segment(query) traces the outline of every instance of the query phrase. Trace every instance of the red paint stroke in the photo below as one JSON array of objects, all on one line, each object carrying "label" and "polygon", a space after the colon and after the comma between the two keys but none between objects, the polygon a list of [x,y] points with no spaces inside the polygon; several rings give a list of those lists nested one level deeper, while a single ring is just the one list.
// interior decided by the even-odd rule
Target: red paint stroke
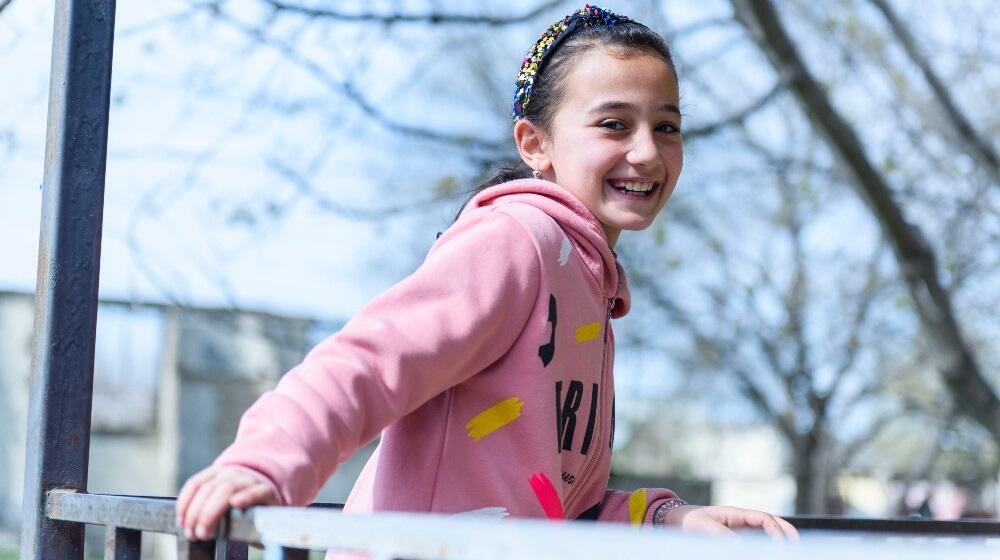
[{"label": "red paint stroke", "polygon": [[561,500],[555,488],[552,483],[545,474],[540,472],[533,475],[529,478],[529,482],[536,497],[548,519],[557,520],[563,520],[565,517]]}]

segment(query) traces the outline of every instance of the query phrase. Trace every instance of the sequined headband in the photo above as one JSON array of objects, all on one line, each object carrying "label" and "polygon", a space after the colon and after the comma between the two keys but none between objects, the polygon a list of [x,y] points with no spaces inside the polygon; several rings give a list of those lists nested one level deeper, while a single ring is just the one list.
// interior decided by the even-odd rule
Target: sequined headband
[{"label": "sequined headband", "polygon": [[600,25],[610,26],[634,21],[626,16],[618,15],[598,7],[587,4],[549,27],[527,53],[515,83],[515,94],[513,104],[512,117],[515,122],[524,116],[525,109],[530,101],[535,79],[543,67],[547,56],[551,53],[569,36],[579,29]]}]

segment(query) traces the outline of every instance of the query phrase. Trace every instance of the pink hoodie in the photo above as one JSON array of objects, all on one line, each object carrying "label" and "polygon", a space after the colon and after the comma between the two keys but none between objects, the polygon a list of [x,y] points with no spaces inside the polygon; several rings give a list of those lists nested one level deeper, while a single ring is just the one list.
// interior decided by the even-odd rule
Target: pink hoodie
[{"label": "pink hoodie", "polygon": [[381,443],[362,472],[347,503],[346,511],[404,511],[454,513],[500,507],[514,517],[585,518],[647,524],[657,506],[675,493],[662,489],[645,489],[630,493],[607,490],[614,428],[613,339],[609,320],[626,314],[631,304],[624,275],[597,220],[582,203],[554,183],[528,178],[491,187],[478,194],[432,248],[422,267],[365,306],[340,332],[325,340],[243,415],[236,440],[215,463],[248,467],[270,478],[286,505],[307,505],[339,464],[382,431]]}]

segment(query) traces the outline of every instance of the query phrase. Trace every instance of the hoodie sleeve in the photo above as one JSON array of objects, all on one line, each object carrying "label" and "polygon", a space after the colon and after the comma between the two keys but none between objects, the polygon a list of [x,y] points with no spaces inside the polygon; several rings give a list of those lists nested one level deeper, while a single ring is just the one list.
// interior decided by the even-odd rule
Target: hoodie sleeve
[{"label": "hoodie sleeve", "polygon": [[440,237],[423,264],[414,273],[370,302],[337,333],[319,344],[270,391],[261,396],[242,417],[234,443],[223,452],[214,464],[251,468],[273,481],[285,505],[301,505],[310,502],[335,469],[360,447],[373,439],[383,428],[444,391],[484,369],[508,352],[522,331],[536,301],[540,278],[540,260],[529,232],[511,216],[487,206],[468,213]]},{"label": "hoodie sleeve", "polygon": [[629,523],[633,525],[650,524],[656,509],[668,499],[680,497],[674,492],[667,489],[642,488],[631,492],[616,490],[607,490],[596,520],[604,522],[614,522]]}]

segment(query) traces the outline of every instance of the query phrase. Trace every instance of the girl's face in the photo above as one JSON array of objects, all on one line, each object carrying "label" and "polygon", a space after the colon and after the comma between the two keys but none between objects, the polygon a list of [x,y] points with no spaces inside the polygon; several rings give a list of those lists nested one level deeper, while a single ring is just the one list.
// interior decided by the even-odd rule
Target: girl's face
[{"label": "girl's face", "polygon": [[610,246],[614,247],[621,230],[640,230],[649,226],[672,194],[682,167],[683,151],[678,85],[671,68],[659,57],[645,53],[623,58],[599,46],[582,55],[567,74],[563,99],[554,116],[550,134],[543,136],[542,149],[546,157],[540,167],[543,177],[554,181],[580,199],[602,224]]}]

